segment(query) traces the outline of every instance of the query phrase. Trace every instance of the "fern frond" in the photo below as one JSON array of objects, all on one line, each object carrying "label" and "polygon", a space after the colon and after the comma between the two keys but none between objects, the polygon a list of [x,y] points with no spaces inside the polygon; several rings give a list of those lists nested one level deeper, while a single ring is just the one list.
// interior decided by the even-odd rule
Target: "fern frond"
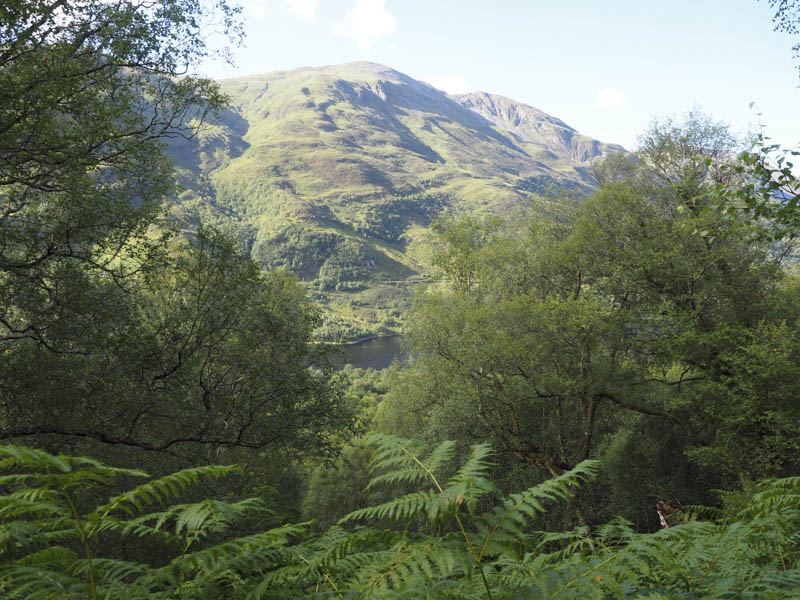
[{"label": "fern frond", "polygon": [[368,520],[377,520],[388,519],[396,521],[410,521],[425,516],[432,520],[439,516],[442,504],[439,493],[433,490],[424,490],[407,494],[378,505],[356,510],[344,516],[338,521],[340,525],[351,521],[363,519]]},{"label": "fern frond", "polygon": [[190,572],[194,569],[199,569],[207,573],[216,570],[223,563],[237,557],[241,559],[249,555],[258,554],[260,560],[264,559],[267,553],[275,557],[282,553],[267,552],[271,549],[280,548],[305,535],[311,522],[298,524],[286,525],[253,535],[238,538],[218,544],[175,558],[171,564],[186,572]]},{"label": "fern frond", "polygon": [[545,511],[544,503],[565,500],[571,497],[574,489],[596,475],[600,464],[596,461],[584,461],[569,471],[556,478],[545,481],[519,494],[512,494],[501,504],[481,516],[477,524],[478,530],[482,539],[480,557],[492,554],[499,554],[510,549],[526,533],[526,529]]},{"label": "fern frond", "polygon": [[633,523],[621,517],[617,517],[608,523],[601,526],[595,531],[595,536],[604,546],[611,547],[630,542],[636,534]]},{"label": "fern frond", "polygon": [[411,537],[402,541],[387,552],[380,552],[380,561],[374,560],[362,567],[357,576],[350,584],[354,588],[367,592],[371,590],[396,591],[407,590],[418,582],[424,582],[429,593],[439,582],[454,577],[460,578],[472,568],[469,559],[465,554],[462,541],[450,534],[439,537],[419,536]]},{"label": "fern frond", "polygon": [[[393,484],[402,483],[407,485],[427,483],[434,486],[436,481],[433,473],[429,467],[418,458],[427,450],[425,444],[417,440],[406,439],[388,435],[372,435],[367,438],[367,443],[375,448],[371,457],[369,471],[373,476],[366,489],[371,489],[380,484]],[[445,443],[436,448],[430,456],[436,469],[452,455],[453,444]],[[373,475],[379,471],[386,471],[382,474]]]},{"label": "fern frond", "polygon": [[28,447],[21,446],[4,445],[0,447],[0,470],[9,470],[22,467],[45,472],[68,473],[71,469],[71,460],[67,457],[53,455],[44,451]]},{"label": "fern frond", "polygon": [[594,551],[595,543],[594,539],[590,536],[588,527],[580,526],[569,531],[561,532],[540,532],[530,537],[536,540],[536,548],[538,553],[547,556],[549,560],[562,561],[582,552],[590,553]]},{"label": "fern frond", "polygon": [[370,490],[379,485],[384,485],[403,484],[407,485],[420,484],[426,484],[433,487],[429,474],[418,465],[414,464],[406,468],[394,469],[386,473],[372,477],[365,490]]},{"label": "fern frond", "polygon": [[31,518],[45,518],[65,514],[69,510],[60,493],[53,490],[43,489],[19,490],[5,496],[0,497],[0,521],[18,518],[24,516]]},{"label": "fern frond", "polygon": [[499,490],[486,476],[492,464],[488,459],[492,456],[493,452],[489,444],[484,443],[472,445],[467,459],[452,477],[447,481],[447,488],[457,490],[456,497],[457,502],[466,506],[471,514],[473,513],[479,501],[488,494],[498,494]]},{"label": "fern frond", "polygon": [[434,475],[440,474],[443,469],[451,462],[456,448],[456,443],[453,441],[444,441],[439,444],[430,454],[421,458],[420,461],[426,467],[428,471]]},{"label": "fern frond", "polygon": [[758,576],[747,584],[747,590],[752,597],[779,597],[778,594],[782,592],[787,598],[796,593],[800,588],[800,568],[794,568],[794,569],[769,571],[758,574]]},{"label": "fern frond", "polygon": [[[95,575],[99,583],[111,585],[115,582],[124,582],[136,578],[140,578],[146,575],[150,570],[149,566],[134,562],[115,559],[101,558],[95,558],[92,562],[92,567],[95,571]],[[76,564],[73,573],[84,578],[88,577],[89,563],[85,560],[81,560]]]},{"label": "fern frond", "polygon": [[79,559],[74,550],[61,546],[53,546],[33,552],[32,552],[19,559],[17,564],[30,566],[62,562],[60,561],[69,562]]},{"label": "fern frond", "polygon": [[135,476],[147,476],[143,471],[111,467],[91,458],[85,457],[72,457],[61,455],[56,456],[41,450],[22,446],[1,445],[0,450],[0,471],[13,471],[21,469],[29,469],[34,473],[10,473],[0,478],[0,486],[19,484],[30,478],[36,479],[40,488],[55,487],[62,490],[93,483],[104,483],[120,475]]},{"label": "fern frond", "polygon": [[146,506],[153,506],[171,498],[177,498],[181,492],[192,486],[197,485],[201,478],[215,480],[232,473],[242,471],[236,466],[202,466],[183,470],[145,483],[112,498],[105,504],[96,508],[91,515],[101,518],[115,510],[120,510],[132,516],[138,512],[142,512]]},{"label": "fern frond", "polygon": [[395,468],[409,468],[415,464],[414,457],[422,456],[426,449],[426,444],[419,440],[402,438],[390,435],[374,434],[366,438],[366,444],[374,449],[369,464],[370,473],[380,470],[389,470]]},{"label": "fern frond", "polygon": [[773,514],[781,510],[790,509],[797,509],[800,505],[800,477],[790,477],[776,480],[769,480],[759,483],[747,506],[738,513],[737,518],[753,518],[759,515],[768,514]]},{"label": "fern frond", "polygon": [[0,567],[0,589],[3,593],[4,600],[55,600],[75,598],[76,600],[90,597],[88,585],[63,572],[55,565],[51,568],[46,568],[42,565],[30,566],[13,564]]},{"label": "fern frond", "polygon": [[[138,538],[148,537],[159,540],[164,546],[173,545],[181,546],[181,537],[163,526],[163,522],[158,521],[163,518],[165,522],[171,515],[171,511],[166,511],[159,513],[149,513],[133,519],[127,520],[119,519],[113,516],[107,516],[99,522],[92,531],[93,537],[108,532],[114,532],[124,536],[132,536]],[[151,524],[151,520],[156,522]]]},{"label": "fern frond", "polygon": [[376,529],[364,527],[358,528],[351,532],[334,525],[320,537],[309,541],[303,546],[311,562],[317,561],[324,569],[333,568],[350,557],[366,553],[377,548],[389,547],[400,542],[405,536],[389,529]]},{"label": "fern frond", "polygon": [[250,498],[238,502],[232,503],[210,499],[197,503],[177,506],[173,507],[176,520],[175,533],[179,535],[186,533],[196,537],[203,536],[209,532],[223,531],[234,521],[253,511],[264,509],[263,502],[257,498]]}]

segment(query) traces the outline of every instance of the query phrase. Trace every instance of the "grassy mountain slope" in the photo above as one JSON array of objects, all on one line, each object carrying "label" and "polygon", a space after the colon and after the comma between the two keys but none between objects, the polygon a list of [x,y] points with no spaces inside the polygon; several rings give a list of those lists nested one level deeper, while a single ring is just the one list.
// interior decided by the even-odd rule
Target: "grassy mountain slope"
[{"label": "grassy mountain slope", "polygon": [[426,226],[441,212],[506,212],[537,190],[553,186],[587,190],[593,184],[588,172],[591,162],[606,153],[623,149],[582,136],[562,122],[538,110],[495,95],[480,93],[452,96],[382,65],[359,62],[320,68],[305,68],[219,82],[232,100],[232,107],[192,145],[182,141],[171,148],[186,188],[174,210],[186,214],[195,213],[240,232],[253,258],[266,267],[287,267],[308,283],[327,308],[327,334],[349,337],[378,332],[397,331],[413,285],[426,278]]}]

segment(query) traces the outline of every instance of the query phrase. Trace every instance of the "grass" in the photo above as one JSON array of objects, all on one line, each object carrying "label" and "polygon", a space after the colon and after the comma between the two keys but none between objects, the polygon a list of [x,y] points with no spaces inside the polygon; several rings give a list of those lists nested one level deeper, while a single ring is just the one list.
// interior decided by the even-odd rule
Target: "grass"
[{"label": "grass", "polygon": [[[172,147],[185,189],[174,212],[186,216],[194,214],[219,225],[236,221],[236,229],[266,268],[286,265],[288,253],[305,266],[299,273],[312,289],[319,286],[321,274],[341,281],[350,292],[339,291],[320,299],[328,321],[373,333],[384,330],[392,319],[360,293],[362,288],[379,289],[383,281],[411,282],[429,276],[426,266],[429,255],[426,226],[440,213],[471,212],[507,213],[545,184],[586,189],[588,163],[575,158],[615,149],[578,133],[545,113],[502,97],[483,94],[450,97],[429,86],[374,63],[353,63],[318,69],[305,68],[220,82],[234,106],[192,146],[181,142]],[[296,243],[297,247],[263,251],[271,240]],[[411,293],[407,288],[392,301],[404,311]]]}]

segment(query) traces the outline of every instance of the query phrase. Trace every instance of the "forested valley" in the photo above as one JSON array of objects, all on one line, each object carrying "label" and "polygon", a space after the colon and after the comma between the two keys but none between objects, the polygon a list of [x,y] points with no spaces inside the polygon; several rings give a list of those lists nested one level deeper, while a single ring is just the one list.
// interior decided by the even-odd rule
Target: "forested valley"
[{"label": "forested valley", "polygon": [[[702,111],[652,121],[634,153],[581,136],[559,121],[490,95],[451,98],[371,63],[307,75],[327,83],[347,69],[389,77],[373,95],[424,93],[426,106],[449,111],[451,133],[468,136],[504,168],[494,172],[470,155],[470,169],[446,165],[450,145],[437,146],[423,115],[413,127],[393,120],[397,163],[418,178],[406,187],[375,174],[384,154],[359,157],[361,172],[329,207],[301,196],[319,188],[312,171],[353,175],[339,155],[319,144],[304,167],[283,165],[283,183],[268,189],[241,176],[278,150],[247,147],[226,93],[239,85],[250,95],[253,82],[224,84],[185,75],[210,52],[204,30],[211,22],[235,45],[242,35],[237,8],[189,0],[146,2],[95,0],[7,0],[0,13],[0,598],[14,599],[500,598],[792,598],[800,587],[800,211],[792,162],[798,154],[758,136],[743,141]],[[341,343],[353,334],[404,333],[405,356],[384,370],[341,367]],[[507,138],[471,109],[505,108],[546,125],[569,155],[559,156],[520,129]],[[777,27],[796,34],[800,3],[772,1]],[[336,80],[349,102],[364,90]],[[319,130],[344,137],[330,119],[320,118]],[[301,108],[319,110],[306,87]],[[243,201],[260,197],[264,214]]]}]

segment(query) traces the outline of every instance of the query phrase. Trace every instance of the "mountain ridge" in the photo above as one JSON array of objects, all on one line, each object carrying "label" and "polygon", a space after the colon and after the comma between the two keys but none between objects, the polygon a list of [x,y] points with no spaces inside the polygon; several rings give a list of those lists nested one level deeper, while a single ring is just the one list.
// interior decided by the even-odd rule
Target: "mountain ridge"
[{"label": "mountain ridge", "polygon": [[177,142],[170,148],[185,188],[172,210],[185,218],[199,217],[237,232],[250,256],[266,268],[285,267],[307,282],[312,294],[326,307],[327,336],[349,336],[398,331],[414,284],[429,277],[427,225],[440,214],[475,213],[504,214],[525,203],[530,194],[555,187],[586,193],[594,186],[590,171],[593,161],[624,148],[584,136],[556,117],[505,97],[484,92],[451,95],[386,66],[366,61],[314,68],[306,67],[220,81],[221,90],[231,97],[231,108],[193,144]]}]

